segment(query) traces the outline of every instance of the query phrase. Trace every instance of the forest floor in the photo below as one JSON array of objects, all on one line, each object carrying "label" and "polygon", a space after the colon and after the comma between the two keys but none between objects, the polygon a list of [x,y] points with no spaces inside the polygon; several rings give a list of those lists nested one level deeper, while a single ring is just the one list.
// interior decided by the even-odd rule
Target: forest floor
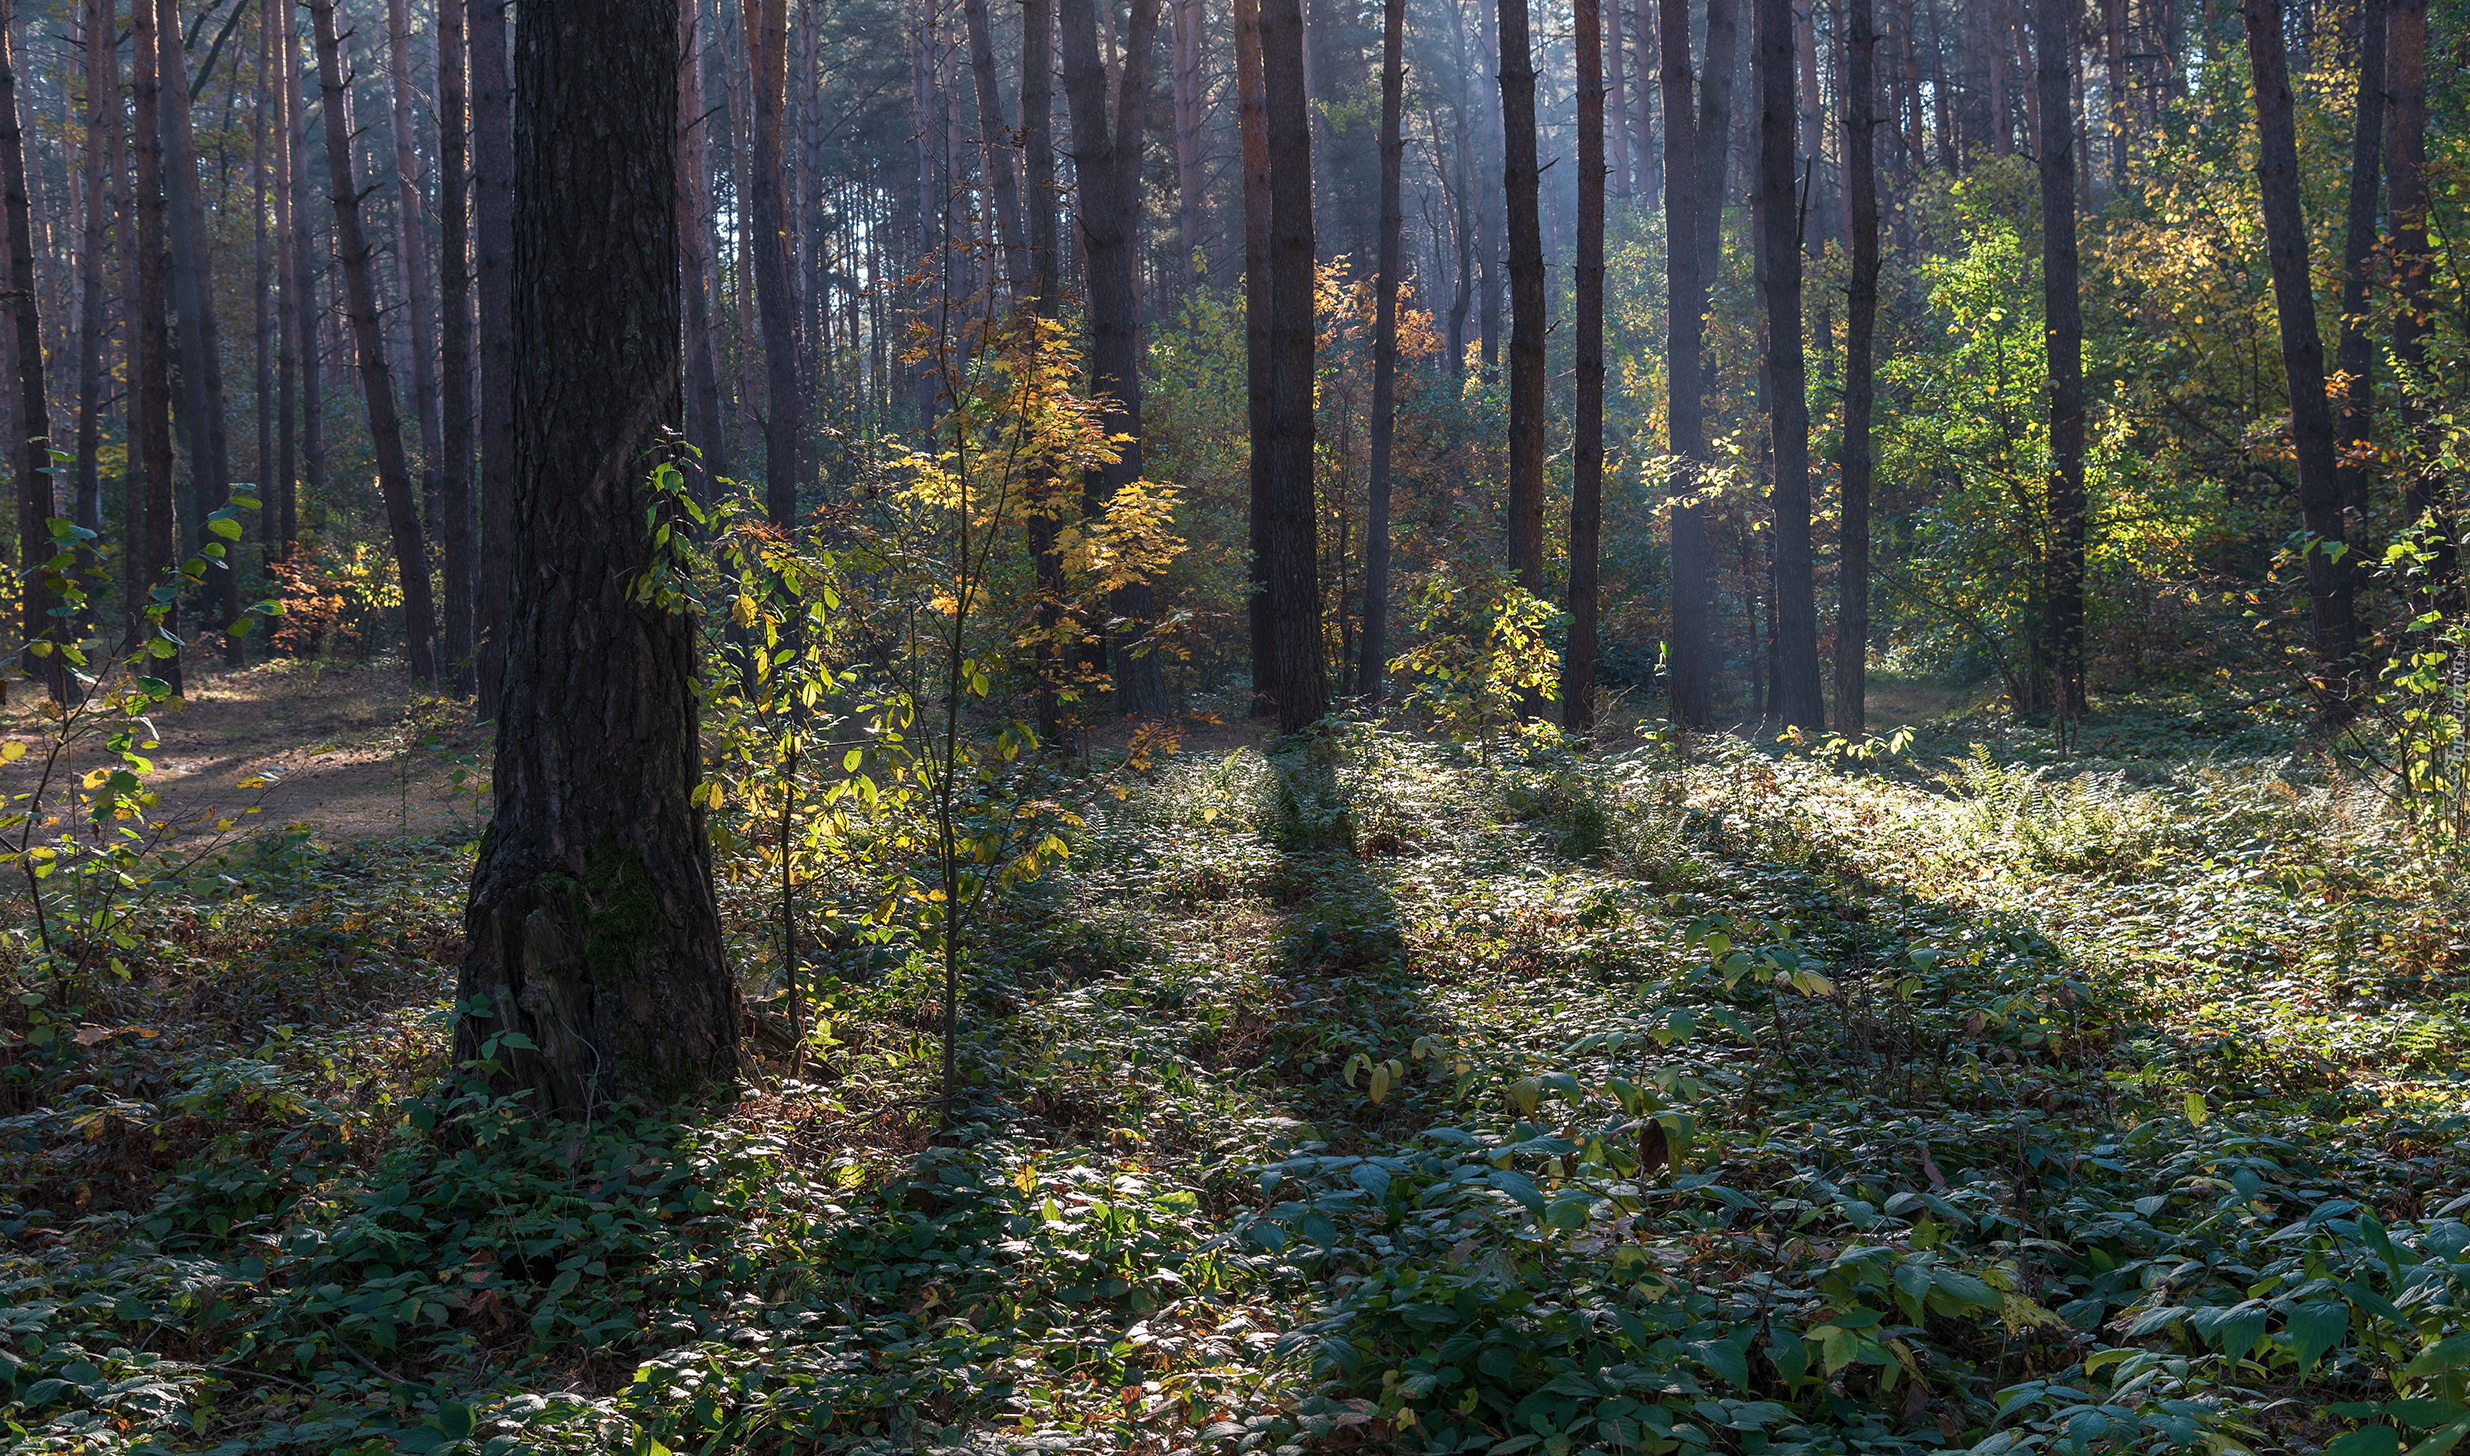
[{"label": "forest floor", "polygon": [[[938,1135],[933,965],[902,942],[827,941],[804,965],[824,991],[802,1068],[750,1038],[747,1095],[691,1123],[537,1127],[455,1075],[445,1056],[470,821],[404,807],[447,786],[465,739],[412,713],[387,674],[334,674],[285,690],[217,680],[163,740],[200,795],[274,760],[337,789],[275,811],[328,830],[259,836],[156,892],[128,976],[47,987],[0,1043],[0,1411],[22,1451],[1401,1451],[1725,1453],[2233,1449],[2383,1456],[2460,1441],[2470,1345],[2469,891],[2394,829],[2375,793],[2275,721],[2144,704],[2097,717],[2077,758],[2000,719],[1950,715],[1880,766],[1832,766],[1753,738],[1641,735],[1594,755],[1469,748],[1357,725],[1284,744],[1220,723],[1128,763],[1102,745],[1055,785],[1079,817],[1068,861],[1006,899],[985,927],[962,1002],[960,1117]],[[771,1019],[780,963],[762,883],[722,894],[749,994]],[[1960,715],[1966,705],[1917,684],[1910,707]]]}]

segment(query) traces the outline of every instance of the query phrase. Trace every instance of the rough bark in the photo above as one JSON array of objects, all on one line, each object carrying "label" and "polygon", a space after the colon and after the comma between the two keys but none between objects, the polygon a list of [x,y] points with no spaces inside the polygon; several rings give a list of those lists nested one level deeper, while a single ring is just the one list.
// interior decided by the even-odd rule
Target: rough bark
[{"label": "rough bark", "polygon": [[1755,73],[1760,92],[1758,258],[1767,328],[1766,344],[1774,522],[1776,718],[1790,726],[1816,730],[1824,723],[1815,623],[1806,361],[1802,325],[1802,256],[1799,244],[1801,157],[1798,144],[1797,50],[1791,0],[1755,0]]},{"label": "rough bark", "polygon": [[2297,468],[2299,504],[2305,528],[2315,539],[2305,554],[2320,716],[2330,723],[2350,718],[2356,641],[2350,566],[2336,555],[2346,543],[2336,462],[2335,426],[2326,395],[2323,348],[2315,311],[2296,150],[2293,104],[2284,45],[2282,0],[2243,0],[2242,8],[2256,101],[2259,138],[2257,177],[2275,298]]},{"label": "rough bark", "polygon": [[2049,578],[2049,646],[2057,709],[2064,724],[2080,720],[2087,708],[2085,581],[2088,529],[2085,472],[2086,427],[2076,210],[2075,129],[2072,116],[2069,26],[2076,0],[2036,0],[2037,83],[2047,124],[2039,164],[2051,471],[2046,492],[2055,540]]},{"label": "rough bark", "polygon": [[[128,261],[134,278],[132,319],[134,334],[131,428],[143,483],[143,539],[132,539],[131,626],[139,627],[141,609],[176,567],[178,546],[173,477],[174,457],[170,429],[170,383],[165,264],[168,233],[168,202],[164,191],[161,113],[161,48],[157,36],[159,10],[152,0],[132,0],[133,251]],[[181,658],[163,658],[157,671],[178,695],[184,690]],[[178,632],[178,602],[173,599],[161,624],[165,631]]]},{"label": "rough bark", "polygon": [[478,708],[484,720],[498,717],[511,624],[514,438],[512,333],[513,289],[512,94],[507,65],[505,0],[470,0],[467,10],[472,119],[471,145],[475,271],[478,312],[480,507],[481,527],[475,595],[479,639]]},{"label": "rough bark", "polygon": [[[157,0],[156,39],[161,96],[159,121],[163,146],[163,178],[167,193],[171,282],[178,323],[180,423],[188,445],[193,524],[199,550],[216,541],[205,528],[206,517],[229,500],[229,460],[219,328],[208,268],[208,244],[176,0]],[[207,572],[204,605],[208,623],[217,630],[227,629],[236,613],[237,598],[235,572],[222,566]],[[224,631],[226,664],[237,666],[242,659],[241,639]]]},{"label": "rough bark", "polygon": [[[387,0],[390,120],[397,194],[397,271],[402,281],[404,310],[410,316],[403,337],[409,351],[414,406],[421,445],[421,497],[426,534],[442,536],[441,481],[441,414],[436,346],[436,295],[425,227],[415,123],[415,100],[408,0]],[[453,593],[449,590],[447,607],[453,611]]]},{"label": "rough bark", "polygon": [[792,285],[787,230],[788,212],[782,184],[787,40],[785,0],[743,0],[752,94],[752,147],[751,204],[752,248],[765,367],[765,504],[768,521],[787,529],[797,519],[802,411],[796,341],[797,306]]},{"label": "rough bark", "polygon": [[472,881],[458,999],[490,1008],[456,1024],[456,1056],[472,1058],[495,1033],[522,1031],[538,1050],[498,1049],[502,1083],[530,1092],[539,1111],[586,1119],[613,1102],[669,1108],[706,1094],[733,1094],[739,1009],[721,938],[700,811],[689,799],[699,775],[694,618],[631,599],[628,583],[650,564],[645,481],[664,430],[682,423],[674,154],[677,0],[535,0],[518,30],[512,386],[516,426],[514,610],[494,765],[496,812]]},{"label": "rough bark", "polygon": [[1320,632],[1315,509],[1315,261],[1310,113],[1305,77],[1303,19],[1299,0],[1266,0],[1260,11],[1269,169],[1271,309],[1270,337],[1272,440],[1264,549],[1272,644],[1268,689],[1281,731],[1295,732],[1326,714],[1330,691]]},{"label": "rough bark", "polygon": [[86,85],[83,186],[84,197],[75,454],[76,519],[82,528],[102,531],[102,495],[99,471],[99,428],[107,326],[105,264],[112,247],[114,216],[113,194],[105,179],[105,167],[120,125],[115,8],[110,0],[90,0],[85,27],[84,65]]},{"label": "rough bark", "polygon": [[1389,609],[1391,480],[1397,364],[1397,298],[1405,282],[1401,260],[1404,61],[1403,56],[1404,0],[1385,0],[1380,133],[1380,209],[1377,251],[1375,359],[1370,426],[1362,637],[1358,692],[1367,701],[1378,702],[1383,694]]},{"label": "rough bark", "polygon": [[[51,443],[40,310],[36,293],[35,256],[18,90],[15,30],[13,15],[0,16],[0,207],[5,209],[10,289],[6,302],[13,333],[20,423],[16,438],[9,441],[8,459],[16,482],[20,541],[22,633],[28,645],[64,636],[50,612],[57,598],[38,565],[53,555],[48,523],[56,513],[48,449]],[[24,658],[28,674],[43,679],[54,703],[66,700],[66,660],[57,651]]]},{"label": "rough bark", "polygon": [[1532,58],[1527,0],[1499,0],[1499,61],[1511,317],[1509,356],[1506,536],[1509,562],[1528,592],[1542,591],[1544,424],[1546,385],[1546,285],[1540,221],[1535,68]]},{"label": "rough bark", "polygon": [[1270,343],[1272,300],[1270,264],[1271,211],[1265,89],[1257,0],[1235,0],[1238,110],[1244,218],[1249,503],[1247,517],[1249,538],[1248,613],[1255,712],[1267,709],[1273,668],[1273,634],[1267,590],[1267,534],[1275,434]]},{"label": "rough bark", "polygon": [[[1570,621],[1562,659],[1560,691],[1564,727],[1575,736],[1590,733],[1596,720],[1595,680],[1598,650],[1598,596],[1604,452],[1604,111],[1599,0],[1574,0],[1577,107],[1577,225],[1575,243],[1575,406],[1572,495],[1568,547],[1570,560],[1568,594]],[[1618,0],[1614,0],[1615,48],[1618,52]]]},{"label": "rough bark", "polygon": [[[287,30],[283,53],[283,84],[287,116],[289,204],[287,231],[291,240],[291,268],[285,293],[298,292],[294,327],[298,361],[301,475],[312,499],[322,498],[325,480],[324,405],[319,338],[324,312],[318,305],[318,255],[314,245],[314,196],[306,128],[306,112],[299,42]],[[287,560],[298,539],[298,487],[287,474],[282,505],[282,530]]]},{"label": "rough bark", "polygon": [[310,0],[325,124],[336,254],[345,276],[346,303],[369,423],[380,489],[397,564],[404,605],[408,665],[416,681],[437,680],[430,581],[418,502],[407,467],[392,373],[386,355],[370,262],[371,251],[360,224],[361,195],[355,183],[349,140],[352,131],[349,96],[343,82],[333,0]]},{"label": "rough bark", "polygon": [[268,471],[272,463],[274,431],[272,341],[273,316],[268,220],[270,103],[272,89],[265,84],[268,62],[272,60],[278,6],[268,2],[261,5],[252,123],[253,163],[252,167],[253,205],[251,210],[254,373],[252,388],[257,413],[258,439],[255,494],[260,500],[257,524],[266,559],[273,558],[279,527],[276,511],[269,509]]},{"label": "rough bark", "polygon": [[2362,541],[2367,540],[2371,489],[2375,472],[2372,453],[2373,379],[2376,349],[2368,316],[2370,279],[2378,236],[2378,210],[2384,130],[2386,24],[2384,0],[2359,0],[2360,55],[2346,211],[2338,363],[2343,378],[2338,469],[2344,481],[2343,501],[2349,522]]},{"label": "rough bark", "polygon": [[713,310],[708,156],[705,141],[706,120],[695,5],[689,0],[679,6],[679,51],[676,154],[677,160],[681,290],[683,313],[687,438],[695,455],[683,464],[699,502],[709,506],[716,498],[716,483],[728,473]]},{"label": "rough bark", "polygon": [[1835,638],[1835,730],[1856,743],[1866,735],[1866,658],[1869,636],[1870,498],[1874,464],[1871,438],[1874,397],[1874,338],[1879,266],[1879,217],[1874,162],[1875,104],[1879,87],[1873,61],[1878,41],[1872,0],[1847,0],[1848,33],[1844,58],[1846,83],[1842,109],[1845,184],[1848,192],[1849,250],[1839,535],[1838,604]]},{"label": "rough bark", "polygon": [[[1093,391],[1104,401],[1107,431],[1127,437],[1114,462],[1090,473],[1085,483],[1086,505],[1093,514],[1106,508],[1118,490],[1142,477],[1143,466],[1136,274],[1139,265],[1140,167],[1150,54],[1154,47],[1158,0],[1133,0],[1110,124],[1105,73],[1098,51],[1098,16],[1091,0],[1065,0],[1059,7],[1064,80],[1081,201],[1080,218],[1088,256],[1088,297]],[[1164,679],[1154,645],[1143,640],[1156,619],[1153,592],[1145,581],[1116,589],[1107,605],[1127,638],[1111,655],[1118,708],[1128,713],[1156,717],[1169,711]]]},{"label": "rough bark", "polygon": [[1711,724],[1715,665],[1712,626],[1713,565],[1697,474],[1706,461],[1705,400],[1711,363],[1704,343],[1704,314],[1721,235],[1721,208],[1729,147],[1732,77],[1737,28],[1733,0],[1710,0],[1704,85],[1694,85],[1687,0],[1660,0],[1659,23],[1666,179],[1668,420],[1668,452],[1680,461],[1671,478],[1672,631],[1669,649],[1671,709],[1676,721],[1697,728]]},{"label": "rough bark", "polygon": [[465,0],[437,0],[441,334],[440,339],[440,457],[438,468],[442,522],[444,609],[441,645],[452,688],[457,697],[475,692],[477,619],[474,586],[477,523],[473,497],[473,281],[470,263],[469,192],[466,173],[469,132]]}]

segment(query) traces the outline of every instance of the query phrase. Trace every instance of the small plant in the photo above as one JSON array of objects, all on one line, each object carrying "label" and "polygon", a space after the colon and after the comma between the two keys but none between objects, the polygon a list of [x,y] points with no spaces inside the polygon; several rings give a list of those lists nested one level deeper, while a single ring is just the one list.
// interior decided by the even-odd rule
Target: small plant
[{"label": "small plant", "polygon": [[1560,657],[1551,643],[1563,620],[1557,608],[1522,588],[1513,577],[1493,566],[1465,567],[1445,562],[1414,582],[1406,595],[1422,641],[1390,662],[1390,671],[1399,682],[1414,684],[1404,695],[1404,706],[1427,715],[1436,730],[1457,742],[1474,745],[1488,766],[1491,741],[1506,729],[1523,743],[1557,742],[1558,730],[1533,710],[1537,704],[1557,700]]}]

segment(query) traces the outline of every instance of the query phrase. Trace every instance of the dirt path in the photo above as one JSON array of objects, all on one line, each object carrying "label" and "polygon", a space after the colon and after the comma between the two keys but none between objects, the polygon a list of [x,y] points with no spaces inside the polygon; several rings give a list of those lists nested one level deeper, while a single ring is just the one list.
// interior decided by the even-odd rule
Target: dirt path
[{"label": "dirt path", "polygon": [[[186,704],[168,706],[153,718],[159,746],[148,752],[160,771],[152,781],[167,816],[186,823],[233,816],[254,802],[264,823],[303,826],[334,839],[479,826],[477,790],[486,784],[487,736],[473,728],[468,707],[411,696],[407,671],[390,664],[331,666],[283,660],[235,672],[191,677]],[[30,788],[48,743],[30,683],[19,683],[0,715],[0,740],[26,744],[28,756],[0,771],[0,786],[15,794]],[[73,756],[67,782],[103,760],[99,745]],[[269,781],[263,790],[242,787],[252,777]]]}]

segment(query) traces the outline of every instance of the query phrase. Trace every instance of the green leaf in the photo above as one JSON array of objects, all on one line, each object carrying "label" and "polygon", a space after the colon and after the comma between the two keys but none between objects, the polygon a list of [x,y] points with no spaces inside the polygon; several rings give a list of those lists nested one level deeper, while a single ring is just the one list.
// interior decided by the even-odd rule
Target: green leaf
[{"label": "green leaf", "polygon": [[2289,1312],[2282,1339],[2297,1361],[2302,1372],[2309,1369],[2342,1338],[2349,1325],[2349,1312],[2346,1305],[2328,1302],[2313,1302],[2294,1307]]},{"label": "green leaf", "polygon": [[1545,1213],[1545,1205],[1542,1193],[1531,1179],[1516,1170],[1493,1170],[1486,1178],[1490,1186],[1506,1194],[1539,1217]]},{"label": "green leaf", "polygon": [[2336,1438],[2324,1448],[2324,1456],[2399,1456],[2400,1432],[2392,1426],[2379,1424],[2365,1427]]},{"label": "green leaf", "polygon": [[2470,1362],[2470,1334],[2460,1334],[2440,1341],[2424,1349],[2403,1368],[2400,1376],[2405,1379],[2418,1379],[2455,1369]]},{"label": "green leaf", "polygon": [[235,519],[219,514],[207,520],[208,529],[213,534],[226,540],[237,541],[241,539],[244,533],[242,525]]}]

